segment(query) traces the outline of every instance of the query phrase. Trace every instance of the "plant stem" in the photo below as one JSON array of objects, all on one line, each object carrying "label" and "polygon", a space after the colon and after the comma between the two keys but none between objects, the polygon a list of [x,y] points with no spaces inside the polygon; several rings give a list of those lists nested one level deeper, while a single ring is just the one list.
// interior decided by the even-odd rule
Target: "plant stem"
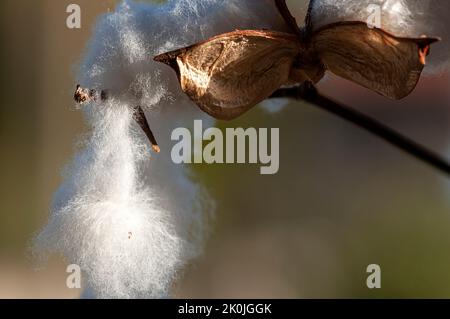
[{"label": "plant stem", "polygon": [[348,121],[373,134],[416,158],[450,176],[450,163],[444,158],[423,146],[410,139],[372,118],[362,113],[340,103],[320,94],[313,85],[309,81],[306,85],[289,88],[278,89],[270,98],[284,97],[304,100],[316,106]]}]

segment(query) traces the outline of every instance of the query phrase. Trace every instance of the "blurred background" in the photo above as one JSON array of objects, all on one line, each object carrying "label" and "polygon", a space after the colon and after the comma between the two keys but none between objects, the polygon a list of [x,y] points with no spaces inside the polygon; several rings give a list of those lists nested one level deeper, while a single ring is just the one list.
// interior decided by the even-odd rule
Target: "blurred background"
[{"label": "blurred background", "polygon": [[[450,185],[448,178],[354,126],[305,103],[292,102],[280,112],[272,113],[260,107],[231,123],[218,122],[217,127],[280,127],[280,172],[273,176],[259,176],[259,166],[245,165],[194,166],[195,178],[206,186],[216,201],[217,208],[204,254],[182,274],[174,290],[174,297],[223,298],[368,298],[399,297],[450,298]],[[116,0],[76,0],[82,9],[82,28],[71,30],[66,27],[66,7],[74,1],[58,0],[9,0],[0,2],[0,90],[1,94],[0,109],[0,298],[78,298],[82,291],[66,289],[66,264],[56,255],[43,269],[37,269],[29,251],[30,241],[46,222],[52,195],[61,181],[60,172],[72,157],[76,140],[86,129],[81,113],[73,106],[74,71],[86,45],[97,15],[114,9]],[[330,77],[319,86],[322,91],[368,114],[450,158],[450,78],[447,73],[432,77],[424,77],[413,94],[400,102],[392,102],[346,81]],[[366,266],[375,263],[382,267],[382,290],[369,290],[366,286]]]}]

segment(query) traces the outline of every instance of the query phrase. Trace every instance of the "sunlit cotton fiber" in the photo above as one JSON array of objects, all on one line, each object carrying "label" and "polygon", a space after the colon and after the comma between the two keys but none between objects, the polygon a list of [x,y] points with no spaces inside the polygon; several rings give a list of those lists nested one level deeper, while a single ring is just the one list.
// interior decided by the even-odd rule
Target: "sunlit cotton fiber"
[{"label": "sunlit cotton fiber", "polygon": [[[80,68],[77,78],[83,87],[109,90],[110,100],[106,102],[95,102],[83,108],[91,129],[81,144],[79,153],[65,171],[63,183],[55,196],[48,224],[35,240],[35,250],[40,253],[61,253],[69,264],[78,264],[83,270],[83,282],[95,298],[157,298],[170,296],[170,289],[176,276],[185,264],[199,253],[204,232],[203,220],[212,210],[213,204],[204,190],[187,176],[188,169],[174,164],[170,158],[171,132],[176,127],[192,125],[194,119],[206,117],[181,91],[175,74],[168,66],[152,61],[155,55],[192,44],[220,33],[247,28],[266,28],[284,31],[286,27],[272,0],[174,0],[162,5],[125,1],[113,12],[100,17]],[[150,156],[150,145],[132,118],[132,108],[138,105],[144,108],[162,149],[161,154]]]}]

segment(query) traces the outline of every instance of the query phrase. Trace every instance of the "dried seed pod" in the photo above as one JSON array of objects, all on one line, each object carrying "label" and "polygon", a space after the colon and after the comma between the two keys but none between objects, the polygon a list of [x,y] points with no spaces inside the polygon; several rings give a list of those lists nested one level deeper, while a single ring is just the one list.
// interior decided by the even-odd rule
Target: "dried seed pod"
[{"label": "dried seed pod", "polygon": [[170,65],[177,72],[183,91],[205,112],[218,119],[230,120],[239,116],[268,97],[281,86],[293,81],[290,77],[292,67],[301,50],[300,44],[296,35],[270,31],[264,31],[248,30],[246,31],[237,31],[220,35],[190,47],[157,56],[155,60]]},{"label": "dried seed pod", "polygon": [[274,0],[277,7],[293,34],[270,31],[245,30],[219,35],[199,44],[157,56],[155,60],[169,65],[177,72],[182,89],[201,109],[216,118],[230,120],[239,116],[272,94],[275,90],[284,85],[299,84],[306,81],[317,83],[323,76],[326,68],[335,74],[393,99],[400,99],[410,94],[417,84],[425,64],[426,57],[430,50],[430,45],[438,38],[400,38],[381,29],[369,28],[366,23],[355,21],[347,21],[322,25],[318,28],[313,24],[321,22],[317,13],[317,2],[312,0],[309,7],[304,29],[299,29],[284,0]]},{"label": "dried seed pod", "polygon": [[425,65],[425,59],[429,52],[430,45],[440,39],[423,37],[417,39],[399,38],[380,29],[370,28],[364,23],[358,22],[343,22],[325,26],[314,32],[311,42],[315,52],[328,69],[335,74],[393,99],[400,99],[409,95],[416,86],[420,78],[421,73]]}]

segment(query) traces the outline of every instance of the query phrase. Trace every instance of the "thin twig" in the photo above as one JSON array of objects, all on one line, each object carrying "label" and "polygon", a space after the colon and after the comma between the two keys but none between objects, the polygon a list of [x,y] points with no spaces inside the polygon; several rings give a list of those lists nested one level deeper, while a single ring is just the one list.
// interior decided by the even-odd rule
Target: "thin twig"
[{"label": "thin twig", "polygon": [[146,135],[150,142],[153,150],[157,153],[160,153],[160,148],[152,131],[146,118],[145,114],[143,110],[139,105],[135,110],[134,114],[134,118]]},{"label": "thin twig", "polygon": [[445,173],[450,176],[450,163],[444,158],[423,146],[406,137],[394,130],[362,113],[320,94],[316,89],[312,83],[308,82],[304,85],[291,88],[285,88],[277,90],[271,97],[273,98],[280,97],[284,97],[304,100],[316,106],[348,121],[362,128],[384,140],[420,160]]}]

